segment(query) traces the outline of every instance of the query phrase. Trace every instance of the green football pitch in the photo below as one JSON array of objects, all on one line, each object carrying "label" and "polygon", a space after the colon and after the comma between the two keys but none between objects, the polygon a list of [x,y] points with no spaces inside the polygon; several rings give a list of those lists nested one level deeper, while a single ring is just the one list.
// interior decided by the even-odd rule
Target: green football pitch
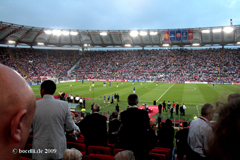
[{"label": "green football pitch", "polygon": [[[178,116],[174,114],[174,118],[188,121],[192,120],[193,114],[199,115],[201,108],[202,104],[206,103],[210,103],[214,105],[218,101],[226,101],[228,95],[232,93],[239,93],[240,89],[240,85],[217,85],[213,86],[209,84],[188,84],[166,83],[159,83],[157,87],[155,83],[139,83],[135,82],[133,85],[131,82],[123,82],[123,84],[120,82],[113,82],[110,89],[107,82],[107,87],[103,87],[103,82],[95,82],[94,88],[93,86],[90,92],[88,87],[93,83],[89,81],[85,81],[84,83],[80,82],[75,82],[61,83],[57,84],[57,89],[55,95],[62,91],[68,94],[72,93],[73,96],[77,95],[86,98],[91,98],[86,100],[86,108],[87,112],[90,112],[90,109],[93,102],[101,104],[101,111],[104,115],[108,111],[110,113],[114,111],[117,103],[120,107],[120,111],[126,109],[128,105],[127,102],[127,98],[129,94],[133,93],[133,88],[136,87],[136,93],[139,97],[139,102],[138,106],[142,105],[146,103],[151,106],[153,105],[153,101],[156,101],[157,105],[165,100],[167,102],[177,102],[181,105],[183,103],[186,105],[185,116]],[[118,93],[120,98],[119,102],[113,102],[115,104],[104,103],[103,97],[105,93],[106,96]],[[31,86],[36,96],[36,99],[40,97],[39,85],[37,86]],[[169,112],[162,112],[162,117],[163,119],[171,117]],[[156,118],[159,114],[155,114],[152,118]],[[75,110],[80,112],[80,107]]]}]

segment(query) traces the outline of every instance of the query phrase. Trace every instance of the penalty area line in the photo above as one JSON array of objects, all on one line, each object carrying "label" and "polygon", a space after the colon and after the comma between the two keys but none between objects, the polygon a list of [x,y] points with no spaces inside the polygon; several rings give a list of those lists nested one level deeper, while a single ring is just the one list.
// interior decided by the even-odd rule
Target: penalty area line
[{"label": "penalty area line", "polygon": [[156,102],[158,102],[166,93],[171,87],[175,85],[175,83],[169,87],[158,99]]}]

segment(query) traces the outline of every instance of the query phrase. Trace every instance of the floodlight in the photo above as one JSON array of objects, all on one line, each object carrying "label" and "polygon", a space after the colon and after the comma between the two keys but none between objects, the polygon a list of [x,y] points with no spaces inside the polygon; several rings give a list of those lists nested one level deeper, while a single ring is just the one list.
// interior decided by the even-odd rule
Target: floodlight
[{"label": "floodlight", "polygon": [[202,33],[210,33],[210,30],[202,30]]},{"label": "floodlight", "polygon": [[158,32],[154,32],[152,31],[151,30],[150,35],[157,35]]},{"label": "floodlight", "polygon": [[84,46],[88,46],[88,44],[84,44]]},{"label": "floodlight", "polygon": [[140,35],[142,36],[146,36],[147,34],[147,32],[145,31],[140,31]]},{"label": "floodlight", "polygon": [[237,44],[240,44],[240,42],[237,42]]},{"label": "floodlight", "polygon": [[61,30],[54,30],[52,31],[53,35],[57,35],[57,36],[61,35]]},{"label": "floodlight", "polygon": [[131,47],[131,44],[125,44],[125,47]]},{"label": "floodlight", "polygon": [[15,44],[15,41],[9,40],[8,43]]},{"label": "floodlight", "polygon": [[44,32],[47,34],[52,34],[52,31],[50,30],[45,30]]},{"label": "floodlight", "polygon": [[62,34],[65,35],[69,35],[69,31],[62,31]]},{"label": "floodlight", "polygon": [[193,43],[192,45],[195,46],[199,46],[201,44],[197,43]]},{"label": "floodlight", "polygon": [[77,35],[78,33],[79,32],[71,31],[71,33],[69,34],[73,35]]},{"label": "floodlight", "polygon": [[168,47],[170,45],[168,44],[163,44],[163,46]]},{"label": "floodlight", "polygon": [[103,36],[107,36],[107,32],[100,32],[100,35]]},{"label": "floodlight", "polygon": [[44,43],[40,42],[36,43],[39,45],[44,45]]},{"label": "floodlight", "polygon": [[131,31],[130,34],[133,38],[134,37],[138,36],[138,31]]},{"label": "floodlight", "polygon": [[222,31],[222,29],[213,29],[213,31],[212,29],[213,33],[218,33]]},{"label": "floodlight", "polygon": [[229,33],[230,33],[234,30],[233,29],[232,27],[225,27],[224,30],[224,32]]}]

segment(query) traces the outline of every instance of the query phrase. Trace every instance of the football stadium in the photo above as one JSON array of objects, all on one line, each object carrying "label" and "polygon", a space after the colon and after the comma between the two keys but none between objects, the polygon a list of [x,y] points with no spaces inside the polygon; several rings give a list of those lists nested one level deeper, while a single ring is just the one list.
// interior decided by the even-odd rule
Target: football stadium
[{"label": "football stadium", "polygon": [[[204,26],[174,27],[154,29],[129,28],[125,29],[100,28],[90,29],[69,29],[59,26],[55,28],[43,23],[43,26],[34,26],[4,21],[0,21],[0,69],[1,73],[0,82],[7,88],[4,78],[8,74],[4,66],[11,68],[17,76],[22,77],[34,94],[34,102],[36,101],[36,111],[32,113],[31,126],[28,127],[30,134],[26,134],[26,141],[21,145],[17,145],[17,140],[12,146],[10,159],[66,159],[72,156],[76,159],[104,159],[108,160],[117,159],[122,156],[122,159],[180,160],[185,159],[221,159],[239,159],[239,155],[232,151],[230,145],[239,146],[239,142],[237,135],[239,126],[240,68],[240,25],[234,25],[231,18],[230,23],[220,26]],[[224,139],[226,146],[222,146],[219,139]],[[193,147],[199,143],[201,151]],[[2,92],[8,94],[8,89]],[[4,100],[0,106],[5,106]],[[51,101],[45,97],[52,97]],[[54,92],[50,91],[55,86]],[[19,93],[24,93],[20,88]],[[31,113],[26,110],[26,115]],[[16,93],[10,93],[13,97]]]}]

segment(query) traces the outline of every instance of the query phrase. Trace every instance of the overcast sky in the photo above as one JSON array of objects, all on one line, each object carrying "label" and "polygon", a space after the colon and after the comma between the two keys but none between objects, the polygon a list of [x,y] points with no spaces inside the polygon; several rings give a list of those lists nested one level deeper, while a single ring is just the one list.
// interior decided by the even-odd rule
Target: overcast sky
[{"label": "overcast sky", "polygon": [[55,29],[68,29],[101,30],[120,30],[163,29],[191,28],[200,27],[226,26],[230,24],[230,19],[233,19],[233,24],[235,25],[240,24],[240,0],[194,0],[190,1],[186,0],[0,0],[0,21],[23,25]]}]

